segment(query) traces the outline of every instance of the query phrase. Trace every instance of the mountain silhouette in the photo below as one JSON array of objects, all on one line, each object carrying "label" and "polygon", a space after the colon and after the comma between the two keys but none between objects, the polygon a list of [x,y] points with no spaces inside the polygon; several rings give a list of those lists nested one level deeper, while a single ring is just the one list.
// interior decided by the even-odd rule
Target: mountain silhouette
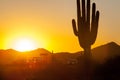
[{"label": "mountain silhouette", "polygon": [[97,47],[93,49],[92,50],[92,54],[94,59],[100,62],[103,62],[107,60],[105,59],[113,58],[120,55],[120,47],[117,43],[113,42],[109,42],[111,43],[108,43],[104,45]]},{"label": "mountain silhouette", "polygon": [[[43,48],[38,48],[38,49],[30,51],[24,52],[19,52],[13,49],[4,50],[0,50],[0,65],[3,67],[5,67],[3,73],[5,70],[6,74],[8,69],[9,70],[14,69],[8,74],[12,74],[12,77],[15,73],[14,70],[16,70],[16,73],[19,72],[23,71],[23,73],[27,71],[30,64],[26,64],[28,60],[32,62],[33,58],[40,59],[41,57],[41,61],[42,61],[45,63],[44,60],[47,63],[49,62],[50,64],[44,64],[41,62],[42,64],[43,65],[36,63],[35,66],[36,64],[37,74],[35,70],[35,77],[39,79],[36,80],[40,80],[41,77],[41,80],[60,80],[62,79],[58,79],[59,77],[63,78],[66,77],[66,78],[61,80],[80,80],[81,80],[82,76],[83,76],[86,69],[84,71],[84,60],[83,51],[79,51],[74,53],[64,52],[55,53],[53,54],[49,51]],[[112,71],[116,71],[115,74],[115,75],[120,71],[118,65],[119,67],[120,55],[120,47],[117,43],[113,42],[112,42],[105,44],[92,49],[92,58],[94,59],[93,63],[94,69],[94,74],[96,79],[93,80],[97,80],[102,76],[104,77],[104,73],[100,74],[102,72],[107,72],[105,74],[109,74],[111,71],[110,77],[112,73],[113,75]],[[24,68],[25,68],[25,70],[21,70]],[[117,60],[116,57],[116,56],[118,56]],[[24,67],[27,65],[27,68]],[[50,78],[51,79],[46,79],[46,78]],[[33,71],[34,74],[34,70],[30,70]],[[98,74],[98,78],[96,77]],[[33,67],[34,69],[34,64]],[[108,80],[110,79],[105,79]],[[24,64],[25,62],[25,66]],[[27,73],[29,73],[28,71]],[[46,56],[47,55],[49,56]],[[103,64],[100,64],[101,63]],[[21,69],[18,69],[19,68]],[[51,78],[52,76],[52,79]]]},{"label": "mountain silhouette", "polygon": [[[0,50],[0,64],[2,63],[7,64],[12,62],[13,61],[21,59],[19,58],[34,57],[39,57],[40,55],[51,54],[51,52],[43,48],[38,48],[38,49],[30,51],[24,52],[19,52],[13,49],[4,50]],[[120,47],[117,43],[113,42],[111,42],[103,45],[92,49],[92,58],[97,61],[97,62],[102,63],[108,59],[111,58],[113,58],[120,55]],[[72,59],[76,59],[80,57],[82,54],[83,56],[83,51],[81,51],[74,53],[64,52],[56,53],[54,54],[54,58],[58,61],[62,63],[66,63],[70,60]]]},{"label": "mountain silhouette", "polygon": [[[92,56],[93,60],[94,60],[99,63],[102,63],[106,61],[110,58],[113,58],[117,56],[120,56],[120,47],[117,43],[113,42],[112,42],[105,44],[92,49]],[[72,59],[76,59],[83,55],[84,52],[83,51],[79,51],[74,53],[63,52],[54,54],[57,60],[58,60],[63,63],[64,63]]]},{"label": "mountain silhouette", "polygon": [[45,54],[50,54],[51,52],[43,48],[39,48],[31,51],[28,52],[32,53],[36,53]]},{"label": "mountain silhouette", "polygon": [[47,50],[42,48],[38,48],[38,49],[30,51],[24,52],[20,52],[13,49],[1,50],[0,51],[0,64],[9,64],[13,62],[18,60],[23,59],[34,57],[38,57],[42,54],[50,54],[52,53]]}]

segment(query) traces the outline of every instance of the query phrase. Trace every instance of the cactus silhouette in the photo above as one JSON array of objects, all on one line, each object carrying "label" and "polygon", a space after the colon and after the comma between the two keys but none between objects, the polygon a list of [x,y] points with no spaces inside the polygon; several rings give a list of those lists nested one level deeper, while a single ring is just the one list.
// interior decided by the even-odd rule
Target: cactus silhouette
[{"label": "cactus silhouette", "polygon": [[[92,46],[95,42],[97,35],[98,29],[99,15],[99,11],[96,11],[96,5],[94,2],[92,5],[92,18],[90,21],[90,0],[87,0],[87,7],[86,5],[85,7],[85,2],[86,0],[81,0],[82,1],[79,0],[77,0],[77,25],[76,27],[76,23],[75,19],[72,19],[72,23],[73,29],[75,36],[76,36],[78,37],[80,46],[84,49],[84,55],[89,56],[91,55],[91,44]],[[81,3],[82,2],[82,7],[81,4],[79,3]],[[82,12],[81,10],[82,8]]]}]

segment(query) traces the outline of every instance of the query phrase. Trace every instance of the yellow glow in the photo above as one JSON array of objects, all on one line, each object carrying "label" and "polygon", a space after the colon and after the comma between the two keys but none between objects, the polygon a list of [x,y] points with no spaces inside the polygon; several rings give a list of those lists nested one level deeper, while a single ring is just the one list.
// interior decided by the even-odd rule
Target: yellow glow
[{"label": "yellow glow", "polygon": [[[0,0],[0,10],[2,10],[0,14],[0,49],[8,49],[12,48],[20,51],[24,51],[33,49],[38,48],[44,48],[50,51],[59,52],[75,52],[83,50],[80,46],[79,43],[78,38],[74,35],[71,23],[71,19],[75,18],[77,21],[76,8],[76,4],[74,0],[30,0]],[[115,4],[119,3],[120,0],[112,1],[114,0],[109,0],[109,4],[108,5],[108,1],[102,0],[96,0],[97,8],[99,10],[101,15],[100,14],[99,28],[97,37],[96,41],[94,45],[92,45],[92,48],[96,47],[108,42],[113,41],[118,41],[118,43],[120,43],[120,39],[117,34],[119,34],[120,32],[120,21],[120,14],[119,16],[120,10],[118,12],[119,7]],[[24,43],[23,39],[26,38],[29,43],[22,44]],[[114,5],[116,6],[111,6],[111,4]],[[111,10],[108,9],[110,6]],[[113,28],[115,29],[113,33]],[[65,5],[63,4],[66,4],[68,4],[69,5]],[[69,1],[69,4],[68,3],[68,1]],[[115,14],[117,15],[112,15]],[[22,43],[21,41],[22,39]]]},{"label": "yellow glow", "polygon": [[23,51],[21,52],[26,51],[33,50],[37,48],[37,47],[36,43],[29,39],[19,39],[21,40],[16,40],[15,44],[13,48],[18,51]]}]

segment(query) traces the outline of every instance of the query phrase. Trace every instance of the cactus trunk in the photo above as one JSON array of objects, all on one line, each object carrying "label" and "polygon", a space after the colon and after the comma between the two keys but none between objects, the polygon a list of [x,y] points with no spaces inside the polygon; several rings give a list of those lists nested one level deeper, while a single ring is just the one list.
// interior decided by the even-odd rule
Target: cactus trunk
[{"label": "cactus trunk", "polygon": [[[90,0],[87,0],[87,5],[86,3],[85,5],[86,1],[85,3],[86,0],[77,0],[77,24],[75,20],[76,19],[72,19],[72,23],[73,29],[75,36],[77,36],[78,37],[80,46],[84,49],[85,63],[85,73],[86,71],[85,75],[86,75],[84,79],[85,80],[92,80],[90,79],[91,73],[91,55],[92,57],[91,50],[91,44],[92,46],[95,42],[97,35],[98,29],[99,15],[99,11],[96,11],[96,5],[94,2],[92,5],[92,18],[90,18]],[[80,4],[81,2],[82,4],[82,5]]]},{"label": "cactus trunk", "polygon": [[91,57],[92,53],[91,55],[91,46],[86,47],[88,48],[84,48],[84,55],[87,57]]}]

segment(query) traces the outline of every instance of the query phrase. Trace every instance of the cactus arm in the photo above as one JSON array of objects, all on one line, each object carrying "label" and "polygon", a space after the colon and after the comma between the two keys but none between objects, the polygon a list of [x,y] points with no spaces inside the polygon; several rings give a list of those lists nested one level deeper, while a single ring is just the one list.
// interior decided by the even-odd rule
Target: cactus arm
[{"label": "cactus arm", "polygon": [[98,10],[96,13],[96,19],[97,25],[98,27],[99,17],[100,14]]},{"label": "cactus arm", "polygon": [[80,28],[81,30],[81,11],[80,4],[80,0],[77,0],[77,20],[78,30],[78,32]]},{"label": "cactus arm", "polygon": [[77,0],[77,15],[79,20],[81,17],[81,13],[80,4],[80,0]]},{"label": "cactus arm", "polygon": [[94,2],[93,4],[93,9],[92,14],[92,18],[91,31],[91,45],[94,44],[97,36],[98,28],[99,15],[99,11],[96,12],[96,6]]},{"label": "cactus arm", "polygon": [[90,23],[90,0],[87,0],[87,22],[89,26]]},{"label": "cactus arm", "polygon": [[72,21],[73,31],[76,36],[78,36],[78,33],[75,20],[73,19]]},{"label": "cactus arm", "polygon": [[91,27],[91,31],[90,35],[91,33],[90,44],[92,45],[94,43],[96,38],[95,39],[96,33],[95,35],[96,31],[95,33],[96,28],[95,23],[96,11],[96,4],[94,2],[92,5],[92,18]]},{"label": "cactus arm", "polygon": [[97,11],[96,14],[96,19],[94,25],[95,27],[93,35],[93,43],[91,44],[94,44],[97,36],[98,28],[99,16],[99,11]]},{"label": "cactus arm", "polygon": [[78,28],[78,32],[81,36],[80,32],[81,34],[82,29],[81,28],[83,27],[81,23],[82,21],[81,9],[80,0],[77,0],[77,24]]},{"label": "cactus arm", "polygon": [[87,11],[86,16],[87,16],[86,19],[86,30],[87,38],[89,36],[90,32],[90,0],[87,0],[87,9],[86,13]]},{"label": "cactus arm", "polygon": [[85,0],[82,0],[82,19],[84,23],[85,21]]},{"label": "cactus arm", "polygon": [[96,9],[96,5],[97,4],[93,3],[92,8],[92,23],[90,24],[93,24],[95,20],[95,15]]}]

